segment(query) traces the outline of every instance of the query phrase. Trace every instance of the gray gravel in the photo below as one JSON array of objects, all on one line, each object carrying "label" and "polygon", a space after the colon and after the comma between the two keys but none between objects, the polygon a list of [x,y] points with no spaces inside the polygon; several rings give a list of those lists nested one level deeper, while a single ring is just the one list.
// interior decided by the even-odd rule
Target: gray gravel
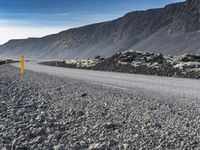
[{"label": "gray gravel", "polygon": [[[78,80],[86,81],[101,85],[108,86],[121,89],[132,89],[130,90],[140,89],[140,91],[146,91],[151,92],[149,91],[155,92],[161,94],[167,98],[169,97],[169,100],[172,95],[176,95],[179,99],[186,98],[190,101],[195,100],[200,101],[200,80],[188,79],[179,78],[165,77],[153,76],[136,74],[120,73],[113,72],[97,71],[90,70],[76,69],[57,67],[48,66],[39,64],[36,62],[30,61],[32,62],[26,62],[25,65],[25,69],[33,71],[42,73],[46,73],[52,75],[61,77],[65,77]],[[13,66],[18,67],[19,67],[19,63],[14,63]]]},{"label": "gray gravel", "polygon": [[0,68],[0,149],[14,149],[18,150],[29,149],[59,150],[68,149],[88,149],[93,150],[114,149],[118,150],[133,149],[197,149],[200,145],[200,104],[197,98],[188,100],[187,97],[178,97],[178,95],[171,94],[167,96],[153,91],[134,89],[129,90],[112,88],[86,82],[60,77],[51,76],[46,74],[31,72],[33,71],[26,71],[25,77],[21,78],[17,69],[9,65],[2,65]]}]

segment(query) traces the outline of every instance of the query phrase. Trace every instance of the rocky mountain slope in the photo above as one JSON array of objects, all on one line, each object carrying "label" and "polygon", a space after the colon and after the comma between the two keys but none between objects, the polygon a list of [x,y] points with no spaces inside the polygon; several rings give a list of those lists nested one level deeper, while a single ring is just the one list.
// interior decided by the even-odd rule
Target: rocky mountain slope
[{"label": "rocky mountain slope", "polygon": [[42,38],[32,38],[20,40],[12,40],[1,46],[0,47],[0,55],[3,57],[18,58],[22,53],[26,58],[33,59],[41,59],[86,58],[91,58],[97,55],[105,56],[109,56],[118,51],[122,51],[132,49],[142,51],[176,55],[186,53],[200,53],[200,0],[187,0],[187,1],[179,3],[167,5],[166,7],[162,8],[143,11],[136,11],[129,13],[122,17],[115,20],[72,29],[56,34],[47,36]]}]

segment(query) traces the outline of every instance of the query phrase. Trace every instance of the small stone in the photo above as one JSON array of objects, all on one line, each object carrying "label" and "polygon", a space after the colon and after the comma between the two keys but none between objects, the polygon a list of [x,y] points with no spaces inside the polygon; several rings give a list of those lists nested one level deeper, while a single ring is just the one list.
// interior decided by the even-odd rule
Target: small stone
[{"label": "small stone", "polygon": [[31,150],[36,149],[37,149],[37,144],[33,144],[30,148]]},{"label": "small stone", "polygon": [[48,135],[47,139],[49,143],[50,142],[51,142],[54,137],[54,135]]},{"label": "small stone", "polygon": [[47,150],[53,149],[53,148],[52,144],[48,144],[50,143],[46,144],[45,145],[44,149]]},{"label": "small stone", "polygon": [[142,147],[140,148],[138,149],[140,150],[146,150],[146,148]]},{"label": "small stone", "polygon": [[57,131],[55,132],[54,133],[54,139],[59,140],[61,139],[63,135],[62,132]]},{"label": "small stone", "polygon": [[16,145],[15,150],[28,150],[28,147],[26,146],[17,146]]},{"label": "small stone", "polygon": [[44,139],[40,136],[39,136],[34,139],[34,143],[39,143],[43,142]]},{"label": "small stone", "polygon": [[80,117],[84,115],[85,113],[82,111],[77,111],[76,114],[77,117]]},{"label": "small stone", "polygon": [[157,128],[162,128],[161,124],[157,122],[155,124],[156,129]]},{"label": "small stone", "polygon": [[17,144],[17,140],[15,138],[12,143],[12,147],[15,147]]},{"label": "small stone", "polygon": [[83,149],[88,148],[88,144],[84,141],[79,141],[78,143],[77,141],[73,147],[75,149]]},{"label": "small stone", "polygon": [[88,149],[91,150],[95,150],[104,149],[105,147],[105,145],[100,143],[93,143],[95,144],[91,144]]},{"label": "small stone", "polygon": [[37,135],[41,136],[42,135],[46,133],[46,132],[45,128],[41,127],[37,130]]},{"label": "small stone", "polygon": [[114,123],[109,122],[104,124],[104,128],[107,129],[115,130],[120,126]]},{"label": "small stone", "polygon": [[41,112],[41,114],[36,117],[36,120],[41,123],[45,121],[45,116],[43,112]]},{"label": "small stone", "polygon": [[124,150],[127,150],[129,146],[129,144],[123,144],[123,146]]},{"label": "small stone", "polygon": [[52,148],[55,150],[65,150],[65,148],[64,144],[59,144],[55,146]]},{"label": "small stone", "polygon": [[87,96],[87,93],[84,93],[80,96],[83,97]]},{"label": "small stone", "polygon": [[110,140],[108,143],[109,148],[110,147],[117,146],[118,142],[114,140]]}]

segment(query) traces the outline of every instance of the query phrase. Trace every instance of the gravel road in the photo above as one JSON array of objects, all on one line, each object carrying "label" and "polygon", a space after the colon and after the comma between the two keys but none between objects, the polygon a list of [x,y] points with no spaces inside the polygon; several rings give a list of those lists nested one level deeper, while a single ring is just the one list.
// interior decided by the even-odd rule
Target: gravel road
[{"label": "gravel road", "polygon": [[[57,150],[72,149],[86,149],[95,150],[112,149],[116,150],[135,149],[198,149],[200,145],[200,105],[198,89],[200,85],[198,80],[167,78],[113,73],[95,72],[91,72],[80,70],[57,68],[52,68],[52,70],[46,66],[44,68],[35,64],[27,63],[26,67],[32,71],[36,65],[39,72],[45,72],[50,74],[39,73],[26,70],[25,76],[21,79],[18,69],[10,65],[4,65],[0,66],[0,149],[15,149],[19,150],[28,149],[51,149]],[[104,76],[109,74],[111,76]]]},{"label": "gravel road", "polygon": [[[172,95],[172,94],[177,96],[181,98],[183,97],[183,98],[187,97],[188,100],[192,99],[196,99],[200,100],[200,80],[188,79],[175,78],[169,77],[163,77],[155,76],[141,75],[122,73],[109,72],[97,71],[88,70],[76,69],[67,68],[55,67],[47,66],[38,64],[35,62],[28,62],[30,63],[26,63],[26,69],[31,70],[36,72],[47,73],[51,75],[53,75],[75,79],[92,82],[93,83],[116,88],[123,89],[130,89],[132,90],[137,89],[150,91],[164,94],[167,97]],[[16,67],[20,65],[17,63],[12,65]]]}]

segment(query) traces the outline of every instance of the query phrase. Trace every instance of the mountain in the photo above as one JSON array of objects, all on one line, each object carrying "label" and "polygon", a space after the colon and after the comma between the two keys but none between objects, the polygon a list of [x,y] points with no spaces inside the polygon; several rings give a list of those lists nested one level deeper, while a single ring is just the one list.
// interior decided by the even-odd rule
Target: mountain
[{"label": "mountain", "polygon": [[137,11],[131,12],[122,17],[115,20],[90,25],[71,29],[52,35],[47,36],[40,38],[33,38],[18,40],[11,40],[3,45],[0,46],[0,57],[18,58],[23,54],[26,58],[33,59],[46,59],[87,58],[91,58],[97,55],[108,57],[118,51],[131,50],[129,49],[142,51],[175,55],[186,53],[200,53],[200,0],[186,0],[188,1],[168,5],[163,8],[153,9],[142,11]]}]

